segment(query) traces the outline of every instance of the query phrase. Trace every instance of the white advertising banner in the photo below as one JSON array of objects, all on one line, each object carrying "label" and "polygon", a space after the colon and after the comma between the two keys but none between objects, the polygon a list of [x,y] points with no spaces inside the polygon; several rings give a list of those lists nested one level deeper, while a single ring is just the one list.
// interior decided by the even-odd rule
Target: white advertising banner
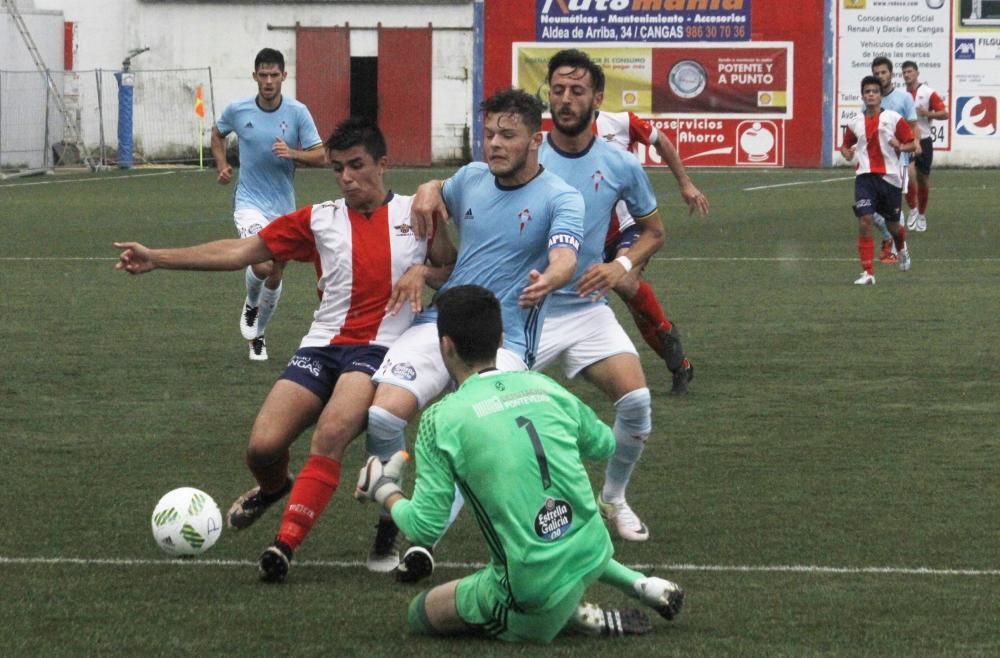
[{"label": "white advertising banner", "polygon": [[954,124],[954,142],[957,149],[969,149],[993,154],[992,165],[1000,159],[996,155],[1000,148],[1000,126],[998,122],[998,104],[1000,100],[1000,0],[956,0],[956,18],[953,53],[953,73],[954,99],[950,105]]},{"label": "white advertising banner", "polygon": [[[921,81],[931,86],[948,106],[952,107],[952,38],[954,13],[952,0],[837,0],[836,77],[836,96],[834,149],[838,147],[842,139],[843,127],[863,109],[860,94],[860,82],[863,77],[871,74],[871,62],[875,57],[886,56],[893,62],[893,73],[896,86],[905,89],[901,69],[904,61],[913,61],[918,65]],[[952,119],[932,122],[932,136],[935,141],[935,152],[951,150]]]}]

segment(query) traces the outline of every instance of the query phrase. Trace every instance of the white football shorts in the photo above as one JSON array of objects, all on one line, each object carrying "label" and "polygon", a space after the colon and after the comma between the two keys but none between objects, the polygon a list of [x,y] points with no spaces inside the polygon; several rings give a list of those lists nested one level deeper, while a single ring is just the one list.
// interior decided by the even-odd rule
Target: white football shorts
[{"label": "white football shorts", "polygon": [[240,238],[246,238],[255,235],[261,230],[269,224],[271,220],[266,218],[264,214],[256,209],[245,208],[234,211],[234,222]]},{"label": "white football shorts", "polygon": [[[421,409],[447,389],[452,381],[441,356],[436,322],[427,322],[413,325],[397,339],[387,353],[380,367],[371,380],[376,384],[386,383],[403,388],[415,396]],[[527,369],[522,359],[511,350],[500,348],[497,352],[497,369],[505,371],[518,371]]]},{"label": "white football shorts", "polygon": [[541,338],[533,370],[544,370],[561,356],[565,375],[569,378],[574,378],[586,367],[615,355],[624,353],[638,355],[636,348],[608,305],[598,302],[579,311],[557,315],[547,314],[544,320]]}]

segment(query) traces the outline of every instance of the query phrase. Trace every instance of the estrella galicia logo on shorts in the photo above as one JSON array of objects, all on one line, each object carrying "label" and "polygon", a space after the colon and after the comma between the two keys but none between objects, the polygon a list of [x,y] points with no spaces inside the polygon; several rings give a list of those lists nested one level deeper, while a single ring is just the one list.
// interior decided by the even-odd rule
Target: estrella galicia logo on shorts
[{"label": "estrella galicia logo on shorts", "polygon": [[322,369],[322,365],[310,358],[296,355],[291,358],[288,364],[288,367],[296,367],[308,371],[315,377],[319,377]]},{"label": "estrella galicia logo on shorts", "polygon": [[414,367],[410,363],[402,362],[393,365],[391,369],[392,375],[401,379],[408,381],[412,381],[416,379],[416,372]]},{"label": "estrella galicia logo on shorts", "polygon": [[956,59],[976,59],[976,46],[975,39],[971,38],[955,38],[954,57]]},{"label": "estrella galicia logo on shorts", "polygon": [[969,96],[958,98],[956,104],[957,116],[955,133],[959,135],[970,136],[991,136],[997,134],[997,98],[990,96]]},{"label": "estrella galicia logo on shorts", "polygon": [[534,527],[536,534],[545,541],[553,541],[567,534],[572,526],[573,512],[569,503],[558,499],[548,498],[536,516]]}]

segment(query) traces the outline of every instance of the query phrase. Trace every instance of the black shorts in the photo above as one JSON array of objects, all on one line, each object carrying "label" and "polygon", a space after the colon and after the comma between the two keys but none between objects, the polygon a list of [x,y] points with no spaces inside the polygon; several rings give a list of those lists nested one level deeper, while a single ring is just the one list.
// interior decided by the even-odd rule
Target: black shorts
[{"label": "black shorts", "polygon": [[279,379],[286,379],[304,387],[315,394],[325,403],[330,399],[339,376],[349,372],[362,372],[370,376],[374,374],[381,364],[388,348],[376,345],[331,345],[319,347],[306,347],[298,349],[292,357]]},{"label": "black shorts", "polygon": [[888,222],[900,222],[901,189],[886,182],[882,176],[868,173],[857,175],[855,182],[855,200],[853,208],[857,218],[878,212]]},{"label": "black shorts", "polygon": [[915,157],[913,161],[917,170],[924,175],[929,175],[931,170],[933,158],[933,149],[934,139],[927,137],[920,140],[920,144],[922,152],[920,156]]},{"label": "black shorts", "polygon": [[614,260],[617,256],[617,252],[623,249],[631,247],[639,237],[641,230],[638,225],[634,224],[618,234],[614,241],[605,244],[604,257],[604,262],[608,263]]}]

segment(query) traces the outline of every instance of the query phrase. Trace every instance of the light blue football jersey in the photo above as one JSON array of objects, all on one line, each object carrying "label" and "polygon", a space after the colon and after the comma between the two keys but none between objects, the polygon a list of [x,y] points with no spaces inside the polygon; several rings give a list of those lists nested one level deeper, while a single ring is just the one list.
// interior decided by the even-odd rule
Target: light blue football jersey
[{"label": "light blue football jersey", "polygon": [[276,139],[280,137],[293,149],[306,150],[322,143],[313,119],[305,105],[284,95],[279,107],[269,112],[258,107],[255,96],[233,102],[226,107],[217,123],[218,130],[224,136],[234,131],[238,136],[240,164],[239,179],[234,191],[234,210],[257,209],[269,220],[295,210],[294,180],[295,166],[293,160],[276,157],[271,150]]},{"label": "light blue football jersey", "polygon": [[[549,301],[530,309],[521,308],[517,303],[522,291],[529,283],[529,272],[534,269],[542,273],[548,265],[548,251],[555,248],[578,249],[583,235],[584,202],[581,196],[561,179],[544,169],[528,183],[513,188],[500,185],[485,163],[475,162],[463,167],[444,183],[442,194],[459,236],[457,261],[454,270],[439,293],[451,287],[466,284],[480,285],[492,291],[500,301],[504,332],[504,347],[515,352],[530,366],[541,334],[543,312]],[[436,310],[431,307],[418,321],[436,321]]]},{"label": "light blue football jersey", "polygon": [[[916,107],[912,97],[908,92],[899,88],[894,88],[890,94],[882,96],[881,105],[882,109],[895,111],[899,114],[908,122],[913,122],[917,120]],[[900,153],[900,162],[904,169],[909,162],[911,157],[911,153]]]},{"label": "light blue football jersey", "polygon": [[593,139],[586,150],[573,154],[563,152],[554,146],[549,135],[540,149],[539,160],[547,170],[557,175],[582,193],[586,207],[583,242],[579,251],[577,268],[573,278],[567,286],[553,294],[547,304],[547,314],[560,314],[571,312],[592,303],[589,299],[580,297],[575,289],[577,281],[589,265],[603,262],[605,240],[614,207],[619,199],[623,199],[634,218],[644,218],[657,210],[657,202],[654,190],[640,163],[632,154],[617,149],[598,139]]}]

